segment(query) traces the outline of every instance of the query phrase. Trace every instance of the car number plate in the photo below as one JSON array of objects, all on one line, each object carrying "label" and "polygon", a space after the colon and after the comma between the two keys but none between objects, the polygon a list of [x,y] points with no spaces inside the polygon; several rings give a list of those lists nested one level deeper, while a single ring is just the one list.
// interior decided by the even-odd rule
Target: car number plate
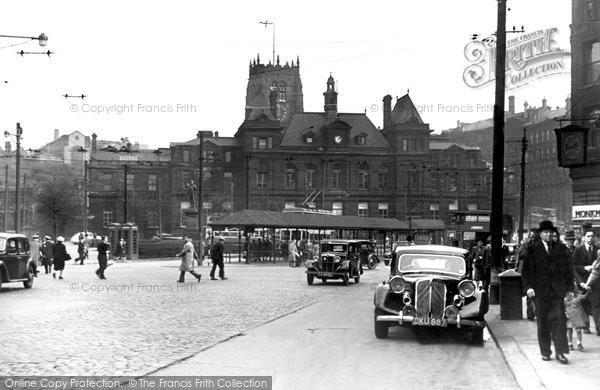
[{"label": "car number plate", "polygon": [[447,327],[447,319],[443,318],[432,318],[424,317],[426,318],[420,317],[417,317],[413,318],[413,325],[424,326],[432,326]]},{"label": "car number plate", "polygon": [[333,275],[333,273],[331,272],[321,272],[320,271],[319,276],[326,277],[332,277]]}]

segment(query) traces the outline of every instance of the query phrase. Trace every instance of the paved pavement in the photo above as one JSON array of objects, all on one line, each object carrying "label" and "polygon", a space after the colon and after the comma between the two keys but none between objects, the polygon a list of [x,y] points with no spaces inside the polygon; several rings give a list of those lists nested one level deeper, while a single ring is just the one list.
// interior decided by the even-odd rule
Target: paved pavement
[{"label": "paved pavement", "polygon": [[5,284],[0,294],[2,345],[0,349],[0,375],[144,375],[192,355],[218,342],[234,336],[248,329],[275,319],[311,304],[319,300],[320,289],[308,289],[302,268],[271,267],[237,264],[226,265],[227,280],[209,281],[207,267],[200,268],[203,278],[200,284],[188,273],[185,284],[177,284],[179,261],[162,261],[117,263],[109,267],[106,273],[108,280],[98,280],[94,273],[98,263],[91,261],[82,266],[69,261],[64,272],[64,280],[53,279],[42,270],[32,289],[24,290],[22,284]]},{"label": "paved pavement", "polygon": [[[562,390],[570,388],[589,389],[595,389],[600,388],[600,338],[595,332],[583,335],[582,345],[585,347],[584,351],[573,350],[567,356],[570,361],[568,365],[564,365],[555,360],[549,361],[542,361],[537,340],[537,329],[535,321],[523,320],[500,320],[500,305],[491,305],[487,318],[489,330],[501,351],[517,382],[522,389],[553,389]],[[522,318],[526,318],[525,312]]]}]

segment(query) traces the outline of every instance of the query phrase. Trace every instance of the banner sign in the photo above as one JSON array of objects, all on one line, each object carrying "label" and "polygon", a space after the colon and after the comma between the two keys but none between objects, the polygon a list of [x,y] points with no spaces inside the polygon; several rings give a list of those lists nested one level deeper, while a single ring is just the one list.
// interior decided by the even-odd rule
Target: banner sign
[{"label": "banner sign", "polygon": [[[519,88],[539,79],[560,74],[570,74],[570,52],[558,47],[554,36],[558,34],[558,28],[551,28],[521,35],[514,39],[507,41],[506,52],[506,90]],[[481,41],[474,40],[466,45],[464,51],[465,57],[470,64],[465,69],[463,73],[463,79],[466,85],[472,88],[478,88],[486,86],[495,81],[496,45],[496,37],[487,37]]]},{"label": "banner sign", "polygon": [[575,221],[596,220],[600,220],[600,204],[598,205],[592,205],[572,206],[572,220]]}]

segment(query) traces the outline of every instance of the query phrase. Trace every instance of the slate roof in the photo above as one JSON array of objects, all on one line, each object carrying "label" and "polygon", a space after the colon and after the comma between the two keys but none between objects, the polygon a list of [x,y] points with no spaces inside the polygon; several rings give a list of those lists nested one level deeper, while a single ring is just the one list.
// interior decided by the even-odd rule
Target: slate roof
[{"label": "slate roof", "polygon": [[480,148],[475,146],[471,146],[454,143],[450,142],[434,141],[430,141],[429,146],[430,150],[445,150],[453,146],[456,146],[465,150],[480,150]]},{"label": "slate roof", "polygon": [[[204,144],[211,142],[217,146],[240,146],[238,140],[233,137],[211,137],[209,138],[204,138],[203,140]],[[171,143],[172,146],[179,145],[197,145],[200,143],[197,137],[188,141],[179,143]]]},{"label": "slate roof", "polygon": [[263,210],[242,210],[208,224],[214,229],[219,229],[229,227],[295,228],[318,229],[352,229],[389,231],[394,230],[408,230],[408,223],[391,218],[369,218],[354,216],[348,216],[294,213],[269,211]]},{"label": "slate roof", "polygon": [[366,144],[359,147],[364,148],[390,148],[391,146],[388,141],[384,138],[376,127],[364,113],[339,113],[336,119],[327,119],[326,114],[314,112],[314,113],[295,113],[284,130],[281,142],[281,147],[294,147],[305,146],[303,135],[311,130],[316,134],[320,135],[322,127],[330,124],[336,120],[343,122],[349,125],[351,129],[349,134],[351,139],[363,133],[366,134]]},{"label": "slate roof", "polygon": [[424,124],[424,123],[418,111],[410,98],[408,93],[397,100],[392,110],[391,117],[391,123],[406,123],[412,120],[417,122],[419,124]]}]

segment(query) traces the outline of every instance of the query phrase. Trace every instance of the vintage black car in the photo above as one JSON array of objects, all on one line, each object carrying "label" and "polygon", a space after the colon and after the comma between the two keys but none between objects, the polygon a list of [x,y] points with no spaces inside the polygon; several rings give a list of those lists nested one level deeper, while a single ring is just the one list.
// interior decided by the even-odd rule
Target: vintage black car
[{"label": "vintage black car", "polygon": [[26,236],[20,234],[0,233],[0,290],[3,283],[14,282],[23,282],[24,288],[32,288],[36,271],[36,267],[30,255],[30,247],[29,242]]},{"label": "vintage black car", "polygon": [[471,342],[480,344],[483,340],[483,331],[486,325],[484,317],[488,310],[488,293],[479,281],[470,280],[467,259],[468,251],[460,248],[436,245],[418,245],[414,246],[398,246],[392,256],[389,279],[378,285],[375,292],[374,329],[376,338],[387,338],[390,326],[456,328],[467,333]]},{"label": "vintage black car", "polygon": [[321,241],[320,246],[320,254],[314,256],[312,259],[305,262],[308,285],[312,285],[315,278],[321,279],[324,283],[331,279],[341,279],[345,285],[348,285],[350,278],[354,279],[355,283],[359,283],[362,272],[362,264],[370,264],[374,268],[378,260],[373,252],[374,250],[373,244],[367,240],[331,240]]}]

